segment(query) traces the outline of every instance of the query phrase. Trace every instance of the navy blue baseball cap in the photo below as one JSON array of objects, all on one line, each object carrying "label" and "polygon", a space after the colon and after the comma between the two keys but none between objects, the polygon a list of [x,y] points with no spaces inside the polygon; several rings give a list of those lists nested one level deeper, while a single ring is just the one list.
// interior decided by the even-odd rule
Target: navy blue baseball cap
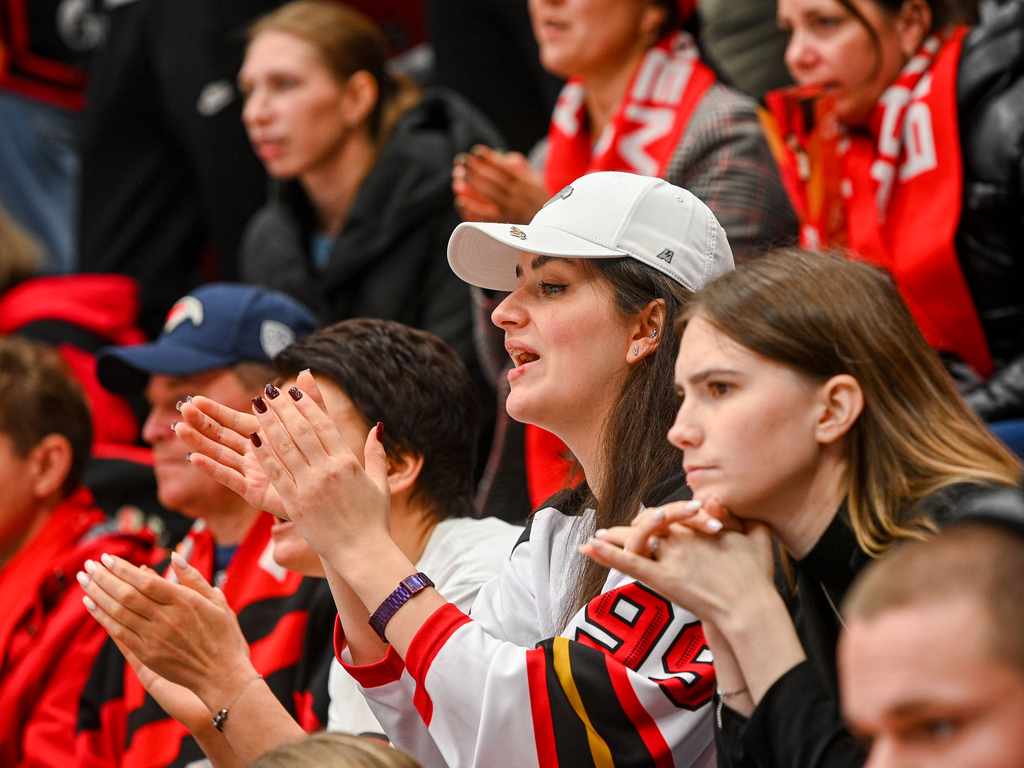
[{"label": "navy blue baseball cap", "polygon": [[162,331],[156,341],[139,345],[107,347],[97,353],[97,376],[104,387],[118,394],[131,394],[142,390],[151,374],[174,376],[190,375],[227,367],[242,361],[269,363],[279,352],[296,340],[316,330],[318,323],[315,317],[305,306],[283,293],[256,286],[233,283],[211,283],[200,287],[178,301],[169,312]]}]

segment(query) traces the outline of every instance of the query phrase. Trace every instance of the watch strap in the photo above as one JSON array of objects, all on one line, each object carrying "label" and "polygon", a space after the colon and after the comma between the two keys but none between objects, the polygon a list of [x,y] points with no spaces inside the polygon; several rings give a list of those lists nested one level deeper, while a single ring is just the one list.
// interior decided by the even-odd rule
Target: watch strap
[{"label": "watch strap", "polygon": [[415,595],[427,588],[435,586],[431,579],[421,571],[402,580],[399,585],[381,604],[370,617],[368,623],[376,632],[383,642],[388,642],[384,633],[386,625],[402,605]]}]

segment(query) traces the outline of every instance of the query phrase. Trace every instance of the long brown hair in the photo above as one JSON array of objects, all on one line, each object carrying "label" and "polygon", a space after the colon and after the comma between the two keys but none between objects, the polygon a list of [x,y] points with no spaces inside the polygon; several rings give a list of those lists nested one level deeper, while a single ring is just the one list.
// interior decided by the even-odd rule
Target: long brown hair
[{"label": "long brown hair", "polygon": [[378,100],[369,117],[370,134],[379,148],[385,143],[394,125],[401,116],[419,101],[419,89],[407,78],[392,75],[386,70],[387,43],[383,32],[367,17],[352,8],[333,0],[296,0],[260,18],[250,28],[247,36],[250,43],[263,32],[281,32],[297,37],[313,45],[338,83],[342,84],[356,72],[367,71],[378,84]]},{"label": "long brown hair", "polygon": [[825,381],[838,374],[849,374],[859,381],[864,397],[864,409],[846,437],[847,499],[852,526],[862,550],[874,556],[883,553],[899,538],[923,538],[935,525],[925,518],[906,519],[906,512],[920,499],[947,486],[962,482],[1016,485],[1021,478],[1021,465],[966,405],[938,357],[921,334],[888,273],[837,254],[825,254],[799,249],[785,249],[744,265],[710,284],[688,305],[677,326],[680,336],[689,320],[699,317],[752,352],[787,365],[814,380]]},{"label": "long brown hair", "polygon": [[[591,270],[611,286],[616,309],[623,318],[635,317],[654,299],[665,301],[665,325],[659,329],[659,342],[655,351],[630,366],[619,395],[608,417],[603,437],[603,466],[607,468],[601,498],[597,499],[586,485],[581,487],[580,507],[596,509],[594,529],[628,524],[637,513],[651,488],[673,468],[681,466],[681,453],[664,438],[674,419],[677,403],[673,388],[673,370],[680,337],[668,331],[693,293],[665,275],[632,258],[583,260],[584,269]],[[600,593],[609,570],[582,556],[578,558],[578,575],[569,591],[570,597],[560,618],[566,622],[584,605]]]}]

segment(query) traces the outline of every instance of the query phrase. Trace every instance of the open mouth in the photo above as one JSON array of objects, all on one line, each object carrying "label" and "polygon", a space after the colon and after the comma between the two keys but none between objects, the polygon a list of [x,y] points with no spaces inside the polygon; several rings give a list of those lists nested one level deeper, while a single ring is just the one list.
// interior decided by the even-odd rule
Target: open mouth
[{"label": "open mouth", "polygon": [[510,349],[509,353],[517,367],[521,367],[526,364],[540,359],[538,355],[519,349]]}]

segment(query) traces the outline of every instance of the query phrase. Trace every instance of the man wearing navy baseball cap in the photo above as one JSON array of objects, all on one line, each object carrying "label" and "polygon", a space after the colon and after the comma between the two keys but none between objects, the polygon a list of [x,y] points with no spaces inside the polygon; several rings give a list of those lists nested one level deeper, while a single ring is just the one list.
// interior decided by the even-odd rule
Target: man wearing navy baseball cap
[{"label": "man wearing navy baseball cap", "polygon": [[[201,394],[236,410],[248,410],[250,399],[276,377],[269,363],[283,348],[316,329],[317,320],[304,306],[282,293],[249,285],[218,283],[201,286],[172,306],[158,340],[142,345],[101,349],[97,356],[97,374],[102,386],[121,394],[143,392],[151,408],[141,436],[151,445],[158,497],[163,505],[196,521],[178,550],[209,582],[221,587],[250,645],[259,640],[264,675],[278,699],[309,730],[326,725],[328,669],[332,655],[333,601],[326,583],[284,569],[274,561],[271,529],[277,520],[189,464],[187,448],[172,431],[179,401]],[[170,718],[151,698],[143,695],[142,684],[111,641],[99,656],[81,702],[78,739],[95,764],[133,763],[136,757],[160,753],[170,759],[165,765],[186,765],[205,756],[185,726]]]}]

